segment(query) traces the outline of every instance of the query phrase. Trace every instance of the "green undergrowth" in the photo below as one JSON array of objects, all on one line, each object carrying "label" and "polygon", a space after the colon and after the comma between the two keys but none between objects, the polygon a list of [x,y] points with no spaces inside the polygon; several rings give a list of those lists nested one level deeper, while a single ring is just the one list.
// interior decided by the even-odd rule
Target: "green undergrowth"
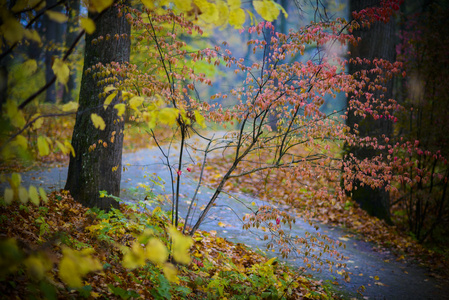
[{"label": "green undergrowth", "polygon": [[[327,286],[307,275],[298,273],[274,258],[270,259],[240,244],[234,244],[218,236],[213,232],[198,231],[192,238],[188,258],[181,263],[171,259],[176,256],[176,242],[172,248],[173,233],[169,233],[171,221],[168,214],[159,208],[150,211],[122,204],[120,210],[113,210],[107,213],[97,209],[86,209],[73,200],[68,193],[64,191],[48,195],[48,201],[37,206],[31,203],[23,204],[16,201],[8,206],[1,202],[0,209],[0,294],[2,299],[68,299],[72,298],[107,299],[318,299],[337,299]],[[168,248],[168,262],[158,261],[163,249]],[[152,254],[144,258],[138,255],[139,251]]]}]

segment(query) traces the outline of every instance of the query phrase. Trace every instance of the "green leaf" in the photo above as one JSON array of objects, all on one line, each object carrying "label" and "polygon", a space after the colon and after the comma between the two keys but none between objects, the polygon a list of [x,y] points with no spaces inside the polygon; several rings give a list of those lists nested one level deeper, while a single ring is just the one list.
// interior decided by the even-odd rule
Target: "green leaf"
[{"label": "green leaf", "polygon": [[101,129],[99,130],[104,130],[106,125],[102,117],[94,113],[91,114],[91,119],[94,125],[94,127]]}]

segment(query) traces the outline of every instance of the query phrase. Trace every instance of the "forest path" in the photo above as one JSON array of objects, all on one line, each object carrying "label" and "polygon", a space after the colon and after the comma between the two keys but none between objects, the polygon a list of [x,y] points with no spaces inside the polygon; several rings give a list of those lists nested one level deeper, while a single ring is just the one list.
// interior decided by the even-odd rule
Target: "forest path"
[{"label": "forest path", "polygon": [[[344,241],[346,249],[341,247],[337,250],[347,258],[341,261],[347,263],[347,271],[352,273],[350,282],[345,282],[342,277],[334,272],[332,274],[324,265],[321,273],[311,273],[318,279],[329,280],[335,283],[336,290],[348,296],[356,297],[356,290],[362,285],[367,289],[364,293],[365,299],[449,299],[449,284],[428,275],[426,270],[413,264],[408,264],[396,261],[396,257],[390,254],[375,252],[372,244],[364,242],[349,232],[341,228],[318,224],[318,231],[307,223],[297,216],[296,221],[291,230],[285,230],[293,236],[303,237],[305,232],[314,233],[320,232],[337,241]],[[262,230],[242,230],[242,217],[266,202],[243,194],[221,195],[199,229],[209,231],[214,230],[220,236],[236,243],[242,243],[254,249],[266,249]],[[165,190],[154,184],[153,193],[171,195],[170,183],[171,179],[170,174],[159,149],[155,148],[145,149],[123,155],[123,165],[127,170],[122,173],[121,198],[128,202],[138,202],[145,199],[145,191],[141,188],[134,188],[141,183],[151,187],[147,175],[156,174],[165,182]],[[49,192],[63,188],[67,173],[67,167],[55,167],[22,173],[23,186],[27,186],[31,184],[44,187]],[[197,185],[197,180],[186,169],[188,164],[193,165],[197,162],[202,160],[201,156],[195,158],[195,154],[191,153],[184,156],[187,165],[182,168],[180,206],[180,216],[184,218]],[[197,195],[198,201],[197,208],[208,202],[213,192],[210,188],[202,187]],[[293,256],[285,260],[294,266],[304,266],[303,258]],[[172,148],[170,155],[173,165],[177,166],[177,150]],[[289,207],[277,207],[293,213]],[[195,210],[194,219],[199,216],[199,209]],[[217,132],[214,136],[222,136],[224,132]],[[198,147],[204,147],[204,142],[198,142]],[[269,252],[268,255],[281,256],[276,253]],[[4,185],[0,184],[0,189],[3,194]],[[149,205],[155,207],[161,204],[153,203]],[[169,209],[170,205],[166,203],[164,207]],[[214,155],[222,155],[221,151]],[[162,148],[167,151],[167,145]],[[252,202],[256,203],[255,207]]]}]

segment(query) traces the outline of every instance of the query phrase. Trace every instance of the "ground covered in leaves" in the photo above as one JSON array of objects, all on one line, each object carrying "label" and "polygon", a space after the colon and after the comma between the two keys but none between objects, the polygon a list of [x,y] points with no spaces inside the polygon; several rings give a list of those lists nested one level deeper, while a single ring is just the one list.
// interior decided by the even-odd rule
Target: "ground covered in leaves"
[{"label": "ground covered in leaves", "polygon": [[120,209],[109,212],[86,208],[77,203],[65,192],[49,194],[47,203],[42,202],[39,206],[30,203],[24,204],[16,202],[8,206],[0,202],[0,298],[35,299],[98,298],[121,299],[136,298],[153,299],[262,299],[324,299],[337,298],[321,283],[304,274],[298,274],[273,258],[269,259],[239,244],[233,244],[211,233],[198,231],[193,237],[193,245],[190,249],[190,261],[187,265],[174,262],[177,275],[168,276],[162,265],[146,261],[142,266],[132,269],[124,267],[124,254],[138,242],[144,232],[148,232],[169,248],[170,240],[167,230],[170,220],[166,213],[157,208],[151,212],[122,205]]},{"label": "ground covered in leaves", "polygon": [[[392,216],[395,226],[389,226],[383,221],[369,215],[363,210],[349,197],[338,197],[331,192],[336,190],[340,182],[331,181],[326,178],[313,178],[309,177],[292,179],[292,175],[286,169],[270,169],[231,179],[225,185],[225,192],[242,192],[266,200],[275,205],[289,207],[289,212],[295,212],[297,217],[305,217],[323,224],[328,224],[346,228],[365,241],[372,242],[377,246],[374,250],[381,252],[386,251],[395,253],[398,261],[414,261],[431,269],[433,277],[449,278],[449,272],[447,268],[449,264],[449,251],[444,247],[435,251],[418,243],[406,230],[404,216],[396,213],[395,207],[392,207]],[[233,162],[234,156],[227,153],[226,156],[210,160],[204,171],[204,178],[210,187],[216,186]],[[248,157],[240,163],[238,169],[233,173],[238,174],[254,168],[255,162],[260,161],[268,161],[269,157],[264,157],[264,153],[258,153],[256,157]],[[331,193],[315,192],[324,190]]]}]

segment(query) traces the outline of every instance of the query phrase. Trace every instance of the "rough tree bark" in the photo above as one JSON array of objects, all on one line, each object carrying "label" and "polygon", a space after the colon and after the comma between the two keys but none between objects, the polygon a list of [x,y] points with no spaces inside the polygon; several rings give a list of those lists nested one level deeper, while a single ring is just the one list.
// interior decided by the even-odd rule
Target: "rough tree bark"
[{"label": "rough tree bark", "polygon": [[[385,59],[391,62],[395,60],[395,21],[392,17],[388,23],[377,22],[370,27],[354,31],[354,36],[363,39],[356,47],[350,45],[351,58],[357,57],[370,59],[379,58]],[[370,214],[391,223],[390,214],[390,200],[389,193],[382,188],[378,188],[374,189],[368,186],[361,186],[357,181],[354,186],[358,188],[352,191],[352,197],[360,206]],[[351,111],[348,115],[347,124],[353,131],[355,128],[355,124],[358,124],[358,130],[361,137],[369,136],[376,137],[381,141],[381,135],[391,136],[392,130],[392,122],[382,119],[377,121],[371,118],[362,119],[360,116],[355,116]],[[351,146],[346,149],[348,152],[353,153],[356,158],[363,159],[372,157],[381,153],[379,150],[368,149],[355,146]],[[359,11],[367,7],[380,6],[380,0],[350,0],[350,12]],[[392,98],[393,82],[391,79],[386,85],[388,91],[382,94],[386,100]],[[349,65],[349,71],[351,74],[367,67],[363,65]],[[374,96],[379,97],[379,92]]]},{"label": "rough tree bark", "polygon": [[[91,35],[86,35],[86,43],[84,59],[84,66],[81,85],[78,111],[72,139],[72,143],[76,156],[70,158],[67,182],[65,187],[77,201],[88,207],[97,207],[101,209],[109,210],[111,206],[117,208],[119,204],[111,198],[107,197],[100,198],[99,191],[106,190],[110,195],[119,196],[122,164],[122,150],[124,121],[117,117],[116,110],[112,107],[120,101],[117,96],[105,111],[103,107],[104,98],[99,98],[99,93],[103,92],[104,86],[97,86],[97,80],[92,76],[94,72],[86,72],[92,66],[100,63],[104,65],[114,62],[127,63],[130,57],[130,25],[126,20],[124,14],[118,15],[119,8],[113,5],[99,16],[90,13],[89,17],[96,20],[96,31]],[[106,125],[104,130],[95,129],[91,120],[91,113],[95,113],[102,117]],[[90,151],[89,146],[96,144],[95,149]],[[93,44],[93,39],[97,39],[98,43]],[[116,35],[121,36],[117,40]],[[104,39],[98,39],[101,35]],[[108,34],[110,38],[106,38]]]}]

